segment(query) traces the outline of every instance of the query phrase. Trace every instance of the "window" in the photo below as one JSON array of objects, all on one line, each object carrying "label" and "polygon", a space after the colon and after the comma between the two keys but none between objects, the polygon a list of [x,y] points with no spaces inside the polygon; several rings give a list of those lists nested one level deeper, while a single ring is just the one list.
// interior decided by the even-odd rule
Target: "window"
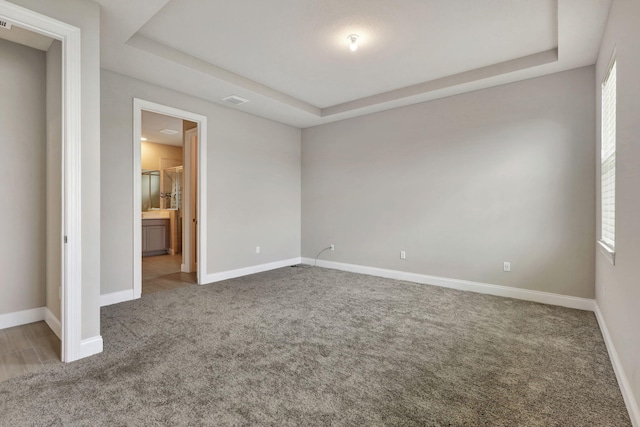
[{"label": "window", "polygon": [[616,60],[614,59],[602,84],[602,114],[601,159],[601,241],[612,254],[615,249],[615,195],[616,173]]}]

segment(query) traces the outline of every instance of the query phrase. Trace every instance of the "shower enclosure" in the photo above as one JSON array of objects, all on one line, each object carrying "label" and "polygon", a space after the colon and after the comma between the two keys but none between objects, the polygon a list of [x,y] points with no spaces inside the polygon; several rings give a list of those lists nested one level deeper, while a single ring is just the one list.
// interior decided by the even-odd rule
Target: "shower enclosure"
[{"label": "shower enclosure", "polygon": [[175,224],[173,225],[176,235],[174,253],[182,253],[182,199],[184,180],[183,166],[178,166],[169,168],[163,169],[161,184],[162,190],[160,194],[162,209],[175,210],[177,211]]},{"label": "shower enclosure", "polygon": [[161,209],[161,205],[160,201],[161,197],[160,188],[160,171],[154,170],[146,170],[142,172],[141,186],[142,204],[142,212]]}]

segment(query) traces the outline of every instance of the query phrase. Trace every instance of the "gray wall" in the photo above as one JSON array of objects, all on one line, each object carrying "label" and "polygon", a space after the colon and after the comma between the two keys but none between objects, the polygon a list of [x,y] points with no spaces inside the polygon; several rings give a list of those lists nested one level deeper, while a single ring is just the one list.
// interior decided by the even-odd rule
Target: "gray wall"
[{"label": "gray wall", "polygon": [[[133,251],[133,225],[132,142],[133,122],[132,105],[134,97],[208,116],[208,175],[207,179],[208,191],[208,274],[298,257],[300,252],[300,130],[202,100],[102,69],[102,190],[102,294],[132,289]],[[263,251],[257,255],[254,248],[259,245]]]},{"label": "gray wall", "polygon": [[[320,250],[334,242],[336,252],[324,252],[321,259],[494,284],[589,298],[594,296],[594,249],[595,229],[594,158],[595,148],[594,123],[595,107],[593,66],[580,69],[306,129],[302,132],[302,255],[314,258]],[[511,261],[511,273],[502,271],[503,261]],[[406,261],[399,258],[400,250],[408,252]]]},{"label": "gray wall", "polygon": [[62,220],[62,45],[60,41],[54,40],[46,53],[46,121],[47,125],[46,160],[46,304],[48,309],[57,319],[61,321],[61,301],[59,297],[59,289],[62,285],[61,278],[62,255],[61,250]]},{"label": "gray wall", "polygon": [[77,27],[81,29],[81,89],[82,117],[81,121],[82,135],[82,193],[82,234],[81,238],[82,256],[82,339],[100,335],[100,309],[99,305],[100,285],[100,112],[100,8],[94,1],[78,0],[11,0],[13,3]]},{"label": "gray wall", "polygon": [[0,158],[0,180],[2,184],[2,219],[0,223],[0,234],[2,241],[0,248],[0,315],[45,306],[45,237],[46,227],[45,204],[45,157],[46,139],[45,116],[45,73],[46,69],[45,52],[0,39],[0,80],[3,84],[0,99],[0,128],[2,132],[2,154]]},{"label": "gray wall", "polygon": [[[616,249],[615,266],[598,250],[596,254],[596,298],[620,360],[623,369],[635,396],[636,404],[640,406],[640,336],[638,329],[640,321],[640,84],[638,79],[640,75],[640,58],[638,47],[640,36],[640,2],[633,0],[615,0],[610,11],[607,27],[596,67],[596,90],[598,95],[597,138],[597,153],[600,148],[600,85],[606,73],[614,48],[617,56],[617,143],[616,170]],[[600,176],[598,155],[598,168],[597,177]],[[599,198],[596,211],[599,214]],[[598,227],[597,238],[601,234]]]}]

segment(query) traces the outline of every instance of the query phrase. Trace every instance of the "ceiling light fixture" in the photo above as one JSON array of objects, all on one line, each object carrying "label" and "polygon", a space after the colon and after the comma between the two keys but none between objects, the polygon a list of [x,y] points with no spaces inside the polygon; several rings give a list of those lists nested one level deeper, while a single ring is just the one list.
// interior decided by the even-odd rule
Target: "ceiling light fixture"
[{"label": "ceiling light fixture", "polygon": [[355,52],[358,48],[357,39],[358,41],[359,36],[356,34],[352,34],[348,36],[348,39],[350,43],[350,45],[349,47],[352,52]]},{"label": "ceiling light fixture", "polygon": [[141,141],[147,141],[147,138],[143,137],[141,137]]}]

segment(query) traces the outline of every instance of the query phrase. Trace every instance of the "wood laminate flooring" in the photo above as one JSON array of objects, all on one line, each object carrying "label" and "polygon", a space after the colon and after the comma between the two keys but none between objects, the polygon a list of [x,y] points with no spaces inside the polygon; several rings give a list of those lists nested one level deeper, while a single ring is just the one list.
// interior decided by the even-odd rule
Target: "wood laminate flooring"
[{"label": "wood laminate flooring", "polygon": [[142,258],[142,295],[190,286],[196,284],[196,273],[182,273],[180,268],[182,259],[182,255],[166,255],[147,257]]},{"label": "wood laminate flooring", "polygon": [[33,323],[0,330],[0,382],[20,375],[37,371],[47,364],[60,363],[60,354],[61,344],[59,339],[44,321]]}]

